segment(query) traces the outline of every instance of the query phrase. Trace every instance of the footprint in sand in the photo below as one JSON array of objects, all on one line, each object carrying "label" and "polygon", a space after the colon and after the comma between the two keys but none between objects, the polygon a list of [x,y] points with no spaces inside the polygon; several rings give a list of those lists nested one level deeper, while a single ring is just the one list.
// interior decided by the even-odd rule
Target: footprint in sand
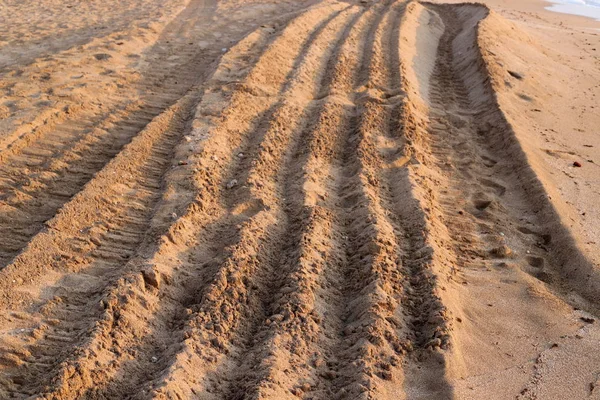
[{"label": "footprint in sand", "polygon": [[504,195],[506,191],[506,187],[492,180],[486,179],[480,179],[479,182],[484,186],[491,188],[495,190],[497,195],[499,196],[503,196]]},{"label": "footprint in sand", "polygon": [[485,210],[492,204],[492,200],[487,199],[483,198],[479,198],[481,199],[475,199],[473,202],[473,204],[477,210],[481,211]]},{"label": "footprint in sand", "polygon": [[486,167],[490,168],[495,166],[497,163],[497,161],[495,159],[488,157],[484,155],[480,155],[480,157],[483,161],[483,163]]},{"label": "footprint in sand", "polygon": [[542,234],[534,231],[526,227],[522,226],[523,227],[518,227],[517,230],[522,233],[529,235],[533,235],[537,236],[542,239],[544,245],[546,245],[550,244],[552,239],[552,235],[550,234]]},{"label": "footprint in sand", "polygon": [[541,269],[544,267],[545,261],[542,257],[532,256],[527,256],[526,259],[529,265],[535,268]]}]

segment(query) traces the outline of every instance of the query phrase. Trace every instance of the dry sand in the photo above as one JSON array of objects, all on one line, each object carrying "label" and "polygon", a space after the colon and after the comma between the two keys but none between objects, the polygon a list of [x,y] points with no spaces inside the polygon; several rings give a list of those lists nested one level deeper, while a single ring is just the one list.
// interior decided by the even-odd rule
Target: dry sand
[{"label": "dry sand", "polygon": [[41,2],[5,1],[0,14],[0,398],[27,399],[600,399],[600,200],[600,22],[546,11],[541,0],[490,0],[486,4],[401,1],[325,1],[195,0],[69,1],[45,0]]}]

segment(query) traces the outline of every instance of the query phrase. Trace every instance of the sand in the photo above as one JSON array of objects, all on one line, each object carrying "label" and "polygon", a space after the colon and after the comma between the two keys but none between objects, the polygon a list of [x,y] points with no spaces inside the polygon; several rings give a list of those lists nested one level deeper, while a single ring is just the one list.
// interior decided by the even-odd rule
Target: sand
[{"label": "sand", "polygon": [[393,1],[310,1],[210,0],[46,2],[8,2],[0,12],[0,336],[0,398],[91,399],[599,399],[600,221],[600,131],[600,22],[548,11],[545,1],[492,0],[484,3]]}]

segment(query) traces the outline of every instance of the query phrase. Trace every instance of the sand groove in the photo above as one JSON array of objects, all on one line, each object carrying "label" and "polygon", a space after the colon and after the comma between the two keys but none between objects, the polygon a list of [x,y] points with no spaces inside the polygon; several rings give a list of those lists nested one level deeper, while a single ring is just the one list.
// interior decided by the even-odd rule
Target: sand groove
[{"label": "sand groove", "polygon": [[[92,367],[90,371],[76,372],[72,377],[72,367],[66,366],[63,370],[65,375],[61,379],[61,383],[57,384],[58,391],[52,394],[73,392],[79,386],[78,390],[82,390],[94,382],[94,390],[86,394],[90,396],[111,396],[128,391],[132,393],[150,377],[153,370],[159,371],[166,360],[162,360],[160,352],[165,351],[165,359],[171,356],[167,344],[161,344],[173,337],[185,319],[185,311],[180,304],[170,304],[157,310],[152,326],[153,331],[141,342],[141,346],[128,347],[122,340],[113,339],[113,345],[108,349],[118,357],[111,355],[114,360],[109,363],[108,368],[97,369]],[[105,318],[108,322],[103,329],[97,329],[93,340],[84,348],[85,354],[68,365],[77,365],[83,362],[89,364],[100,357],[96,352],[106,352],[103,342],[111,337],[116,338],[129,335],[144,335],[144,329],[138,326],[133,328],[126,323],[111,326],[110,321],[126,321],[137,318],[136,312],[130,308],[134,305],[147,304],[158,300],[151,292],[149,296],[142,292],[137,296],[127,295],[119,300],[119,293],[131,292],[131,285],[147,285],[147,274],[154,276],[155,272],[144,271],[141,275],[133,275],[119,282],[116,288],[110,290],[101,303],[109,305]],[[160,259],[160,254],[172,245],[174,232],[183,226],[186,214],[173,226],[153,256],[144,263],[154,263],[156,259]],[[197,295],[193,292],[199,290],[192,286],[176,297],[184,304]],[[125,351],[140,357],[139,363],[131,367],[128,361],[129,355],[121,355]],[[244,49],[256,50],[254,43],[244,43],[238,46]],[[99,385],[99,376],[104,380],[111,379],[104,388]],[[116,376],[122,374],[129,379],[125,383]],[[117,301],[120,311],[114,312],[113,307],[117,305],[113,301]],[[134,267],[145,260],[135,260],[132,263]],[[240,223],[240,218],[235,219],[227,224]],[[78,381],[82,381],[84,386],[72,384]],[[174,274],[176,280],[184,274]],[[228,226],[223,223],[216,223],[221,227]],[[228,54],[229,58],[235,58],[235,55]],[[192,203],[191,212],[196,209]],[[256,39],[249,37],[249,42]],[[220,76],[218,69],[215,76]],[[240,96],[245,96],[243,91]],[[159,358],[161,363],[156,362]],[[245,57],[242,53],[241,58]]]},{"label": "sand groove", "polygon": [[[2,206],[4,210],[0,224],[1,235],[11,238],[0,245],[0,267],[4,267],[18,254],[32,237],[42,229],[44,222],[52,217],[62,205],[83,188],[96,172],[100,171],[133,137],[157,115],[177,100],[195,82],[199,80],[198,72],[210,61],[199,62],[199,54],[186,43],[185,48],[182,42],[181,64],[166,74],[160,67],[147,72],[144,80],[134,89],[147,92],[145,96],[135,99],[109,94],[100,99],[104,104],[100,110],[87,110],[85,105],[81,107],[69,107],[65,115],[54,122],[40,126],[30,134],[21,136],[6,145],[0,155],[0,180],[2,187]],[[191,14],[195,16],[172,32],[167,31],[165,40],[169,40],[168,35],[181,36],[178,40],[183,42],[190,33],[198,34],[198,15]],[[156,55],[157,66],[169,56],[158,51]]]},{"label": "sand groove", "polygon": [[[281,398],[305,395],[319,398],[372,396],[384,391],[377,383],[402,379],[401,359],[420,335],[401,312],[407,271],[402,266],[405,227],[394,217],[391,176],[380,178],[385,168],[379,142],[393,135],[393,119],[402,114],[399,66],[385,54],[393,45],[396,62],[402,4],[390,2],[368,8],[317,7],[296,18],[269,44],[231,94],[206,91],[189,135],[202,151],[191,159],[193,187],[179,187],[195,197],[173,224],[164,222],[166,202],[152,212],[162,187],[159,180],[149,184],[148,205],[136,198],[133,213],[112,219],[115,225],[89,257],[101,264],[85,272],[112,281],[99,291],[104,316],[88,312],[89,320],[100,318],[87,341],[72,343],[72,356],[61,366],[45,398],[132,396],[136,397],[205,396],[216,398]],[[157,225],[167,230],[154,250],[150,241],[135,234]],[[84,315],[90,304],[84,301],[71,315]],[[228,74],[217,69],[213,81],[217,86]],[[110,270],[123,263],[128,266],[111,277]],[[224,117],[218,121],[212,117],[221,107]],[[68,313],[53,312],[59,320],[67,319]],[[138,308],[149,310],[151,317],[139,315]],[[26,154],[38,154],[33,145],[26,148]],[[195,379],[188,371],[205,371]],[[251,45],[239,44],[239,49],[254,50]],[[21,387],[23,392],[40,390],[35,387]],[[194,101],[182,99],[187,110]],[[184,127],[175,130],[180,138]]]},{"label": "sand groove", "polygon": [[[196,280],[193,280],[191,286],[187,287],[186,282],[182,283],[178,283],[179,289],[183,289],[183,293],[177,293],[177,290],[169,296],[176,295],[175,299],[179,304],[171,302],[165,306],[161,305],[157,317],[164,318],[169,318],[169,315],[177,314],[177,308],[180,310],[183,315],[178,318],[182,318],[181,322],[186,319],[185,314],[185,309],[182,309],[181,305],[189,304],[193,309],[197,307],[192,305],[196,302],[195,297],[202,293],[196,285],[206,285],[207,287],[206,292],[204,297],[211,298],[210,294],[216,290],[221,290],[217,285],[211,284],[202,284]],[[190,220],[199,224],[195,226],[202,227],[204,224],[197,218],[202,216],[197,214],[205,208],[211,207],[210,199],[206,196],[202,196],[199,200],[199,203],[192,203],[184,214],[174,226],[175,230],[173,228],[166,237],[156,254],[150,262],[159,264],[160,266],[161,253],[167,249],[174,247],[177,247],[176,244],[179,235],[179,231],[185,226],[186,222]],[[213,237],[212,241],[217,240],[218,235],[220,235],[219,230],[224,228],[230,230],[250,216],[251,215],[241,215],[234,210],[230,210],[229,213],[224,215],[225,219],[221,222],[217,221],[211,226],[209,220],[204,221],[208,227],[205,233],[203,233],[204,237]],[[160,346],[153,348],[145,348],[147,349],[142,348],[143,353],[147,355],[146,362],[149,364],[147,360],[153,360],[151,354],[155,354],[154,357],[158,363],[158,368],[170,359],[170,357],[177,357],[177,353],[173,354],[173,351],[177,351],[177,346],[173,349],[165,349],[164,358],[160,356]],[[148,302],[156,302],[158,299],[153,296],[143,295],[141,299],[135,297],[139,296],[130,296],[124,297],[125,302],[119,305],[119,320],[125,320],[136,317],[135,312],[133,315],[124,312],[129,308],[127,303],[134,304],[140,300],[144,301],[144,296]],[[203,162],[207,162],[214,163],[216,157],[210,155],[215,153],[213,149],[221,149],[220,142],[222,138],[218,135],[211,135],[212,141],[210,138],[205,145],[205,152],[202,153],[207,157],[198,161]],[[190,318],[191,323],[185,324],[192,328],[200,321],[205,312],[210,312],[212,313],[217,311],[210,311],[212,307],[211,303],[207,299],[204,303],[200,303],[199,309]],[[225,260],[223,265],[215,264],[212,266],[213,272],[207,271],[204,279],[208,278],[213,281],[212,275],[219,276],[219,270],[226,271],[233,268],[232,261],[227,261]],[[166,333],[162,333],[160,331],[153,333],[141,343],[153,342],[156,344],[157,339],[165,340],[172,339],[175,332],[170,334]],[[171,270],[167,271],[163,270],[161,274],[167,273],[172,274],[175,281],[183,279],[192,271],[182,271],[179,273]],[[268,61],[269,57],[269,51],[271,52],[279,51],[284,48],[285,43],[285,39],[282,39],[282,46],[275,44],[263,55],[264,59]],[[232,102],[235,105],[237,101],[243,100],[243,96],[249,96],[245,90],[238,93],[240,95],[234,95]],[[140,368],[138,364],[135,369],[141,374],[148,375],[148,369],[156,369],[147,364],[145,369]],[[256,71],[260,71],[259,66],[250,73],[249,81],[254,80],[259,77]],[[126,291],[128,286],[136,282],[125,283],[124,281],[122,289],[117,289],[115,293]],[[237,151],[233,151],[230,157],[232,161],[240,160],[240,158],[236,157]],[[235,248],[230,247],[232,254],[228,259],[230,260],[235,259]],[[114,336],[115,332],[122,332],[124,327],[115,329],[112,329],[113,333],[110,334]],[[203,255],[204,251],[199,246],[194,249],[199,252],[199,255]],[[219,186],[223,187],[229,181],[225,178]],[[215,251],[222,252],[222,249],[216,248],[207,255],[214,254]],[[257,217],[252,219],[250,222],[256,221],[260,222],[263,219]],[[116,383],[115,387],[122,391],[124,387]],[[117,343],[117,348],[127,348],[121,343]],[[247,248],[243,241],[242,241],[240,245],[242,249]],[[235,164],[229,168],[233,171],[237,171]],[[112,304],[111,296],[108,296],[106,301]],[[109,316],[110,318],[114,318],[114,312],[110,311]],[[215,128],[217,129],[225,129],[226,123],[220,127]],[[222,244],[222,246],[227,246],[227,242],[230,240],[228,237],[227,241]],[[65,384],[73,380],[72,378],[65,380]],[[129,329],[125,324],[124,328],[126,333]],[[170,259],[169,262],[172,263],[177,262],[176,260]],[[286,37],[291,38],[293,29],[289,36],[283,35]],[[211,143],[218,147],[211,148]],[[216,176],[214,169],[211,176]],[[239,114],[235,114],[236,110],[233,115],[238,118]],[[100,336],[104,336],[107,334],[101,332]],[[159,381],[157,386],[161,387],[161,382]],[[169,326],[168,321],[165,321],[165,325]],[[241,240],[243,240],[243,235],[239,235]],[[84,376],[85,379],[89,381],[89,377]],[[109,386],[107,393],[111,393]],[[214,188],[209,186],[208,189],[212,190]],[[197,267],[194,265],[190,265],[191,268]],[[232,326],[232,333],[236,332],[235,331]],[[227,193],[222,196],[227,198]],[[222,200],[221,203],[228,203]],[[286,75],[281,75],[283,79]],[[184,261],[188,261],[187,256]],[[171,329],[178,328],[172,326]],[[134,390],[134,385],[130,390]],[[129,332],[129,334],[136,333],[134,332]],[[171,307],[177,307],[175,310]],[[96,388],[96,394],[99,389]],[[164,297],[161,302],[165,301]],[[257,65],[261,65],[260,61]],[[231,245],[235,243],[229,242]],[[100,341],[98,345],[102,345]],[[190,334],[187,332],[186,336]],[[300,26],[302,21],[299,22]],[[236,96],[242,96],[237,98]],[[96,347],[91,348],[96,349]],[[88,357],[83,358],[87,359]]]},{"label": "sand groove", "polygon": [[[98,297],[106,288],[107,282],[116,282],[127,271],[122,266],[136,252],[150,226],[150,220],[154,206],[160,198],[163,174],[170,165],[173,146],[181,136],[181,125],[191,100],[186,98],[168,110],[154,121],[77,196],[62,209],[60,214],[48,222],[48,230],[35,237],[24,251],[6,269],[8,274],[29,269],[31,279],[36,276],[29,266],[46,260],[57,269],[75,272],[62,277],[61,281],[67,288],[81,279],[88,279],[88,284],[76,291],[57,292],[54,297],[37,306],[43,317],[41,323],[30,332],[31,337],[23,340],[26,353],[31,355],[26,363],[16,363],[13,380],[23,384],[19,391],[35,393],[40,383],[48,378],[49,368],[69,355],[86,338],[80,335],[94,325],[98,317]],[[92,210],[101,206],[106,212],[107,221],[99,221]],[[78,214],[76,221],[71,218]]]},{"label": "sand groove", "polygon": [[[0,232],[10,239],[0,244],[0,268],[9,263],[65,202],[71,198],[156,116],[179,99],[194,84],[207,78],[209,67],[220,54],[219,42],[213,47],[200,50],[193,44],[212,34],[206,25],[214,13],[214,3],[195,0],[166,28],[160,39],[151,49],[147,67],[139,81],[121,83],[132,95],[122,91],[115,95],[108,89],[106,94],[96,94],[93,100],[94,104],[67,104],[49,119],[44,113],[40,122],[32,123],[33,131],[25,131],[20,127],[2,139],[2,150],[0,154],[0,183],[2,190],[2,207],[4,211],[0,219]],[[172,61],[172,53],[177,53],[176,61]],[[228,24],[224,19],[218,24]]]}]

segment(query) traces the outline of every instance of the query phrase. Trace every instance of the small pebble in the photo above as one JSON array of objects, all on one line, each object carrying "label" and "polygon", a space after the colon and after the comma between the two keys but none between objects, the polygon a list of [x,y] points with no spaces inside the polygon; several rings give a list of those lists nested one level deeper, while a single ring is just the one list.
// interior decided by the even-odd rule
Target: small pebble
[{"label": "small pebble", "polygon": [[153,356],[152,355],[151,360],[152,363],[156,363],[158,360],[159,359],[155,356]]},{"label": "small pebble", "polygon": [[235,179],[232,180],[226,185],[227,189],[231,189],[237,185],[238,181]]},{"label": "small pebble", "polygon": [[576,167],[582,167],[581,163],[580,163],[576,161],[574,163],[573,161],[573,166]]}]

